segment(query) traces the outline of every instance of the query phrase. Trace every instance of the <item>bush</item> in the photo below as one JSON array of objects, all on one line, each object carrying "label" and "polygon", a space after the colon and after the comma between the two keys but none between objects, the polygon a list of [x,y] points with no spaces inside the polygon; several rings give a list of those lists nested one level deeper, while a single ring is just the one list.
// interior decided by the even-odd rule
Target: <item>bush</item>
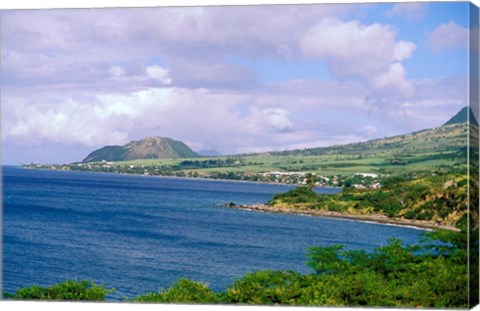
[{"label": "bush", "polygon": [[274,204],[279,201],[283,203],[287,203],[291,204],[298,203],[313,203],[317,201],[320,197],[319,195],[315,193],[312,189],[304,186],[300,186],[285,193],[276,194],[271,201],[267,202],[270,205]]},{"label": "bush", "polygon": [[329,203],[327,206],[328,210],[330,211],[334,211],[338,212],[343,211],[346,209],[342,207],[342,206],[337,203],[338,204],[333,203]]},{"label": "bush", "polygon": [[177,283],[167,290],[156,293],[148,293],[131,300],[134,302],[159,302],[204,303],[217,303],[220,301],[218,295],[208,288],[208,286],[200,282],[196,282],[182,277]]},{"label": "bush", "polygon": [[416,212],[412,210],[408,211],[406,214],[405,212],[404,218],[409,219],[413,219],[417,216],[417,212]]},{"label": "bush", "polygon": [[306,286],[303,276],[293,271],[259,271],[254,273],[248,274],[235,282],[232,286],[227,289],[223,301],[229,303],[269,304],[295,304],[301,292],[301,289]]},{"label": "bush", "polygon": [[4,297],[7,299],[20,300],[52,300],[75,301],[104,301],[106,296],[114,292],[114,289],[105,289],[103,285],[98,286],[90,281],[85,280],[81,281],[68,281],[44,288],[35,285],[17,290],[17,292],[13,294],[8,293],[4,293]]}]

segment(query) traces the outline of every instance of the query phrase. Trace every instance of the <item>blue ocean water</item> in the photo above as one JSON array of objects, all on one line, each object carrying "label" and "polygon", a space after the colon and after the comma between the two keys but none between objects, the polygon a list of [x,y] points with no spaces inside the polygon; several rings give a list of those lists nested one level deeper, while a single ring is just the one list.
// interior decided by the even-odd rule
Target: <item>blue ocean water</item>
[{"label": "blue ocean water", "polygon": [[[34,284],[45,286],[71,279],[88,279],[116,290],[111,299],[131,298],[147,292],[169,287],[182,276],[206,283],[214,290],[223,290],[236,279],[244,274],[258,270],[295,270],[305,274],[311,272],[305,264],[308,247],[341,244],[351,248],[372,249],[385,244],[388,238],[395,237],[403,239],[407,243],[416,243],[420,238],[422,230],[401,227],[327,218],[265,213],[225,208],[218,205],[227,202],[250,204],[266,202],[276,193],[288,190],[290,186],[280,185],[189,179],[35,170],[3,166],[3,289],[9,292]],[[335,193],[337,189],[320,189],[325,193]]]}]

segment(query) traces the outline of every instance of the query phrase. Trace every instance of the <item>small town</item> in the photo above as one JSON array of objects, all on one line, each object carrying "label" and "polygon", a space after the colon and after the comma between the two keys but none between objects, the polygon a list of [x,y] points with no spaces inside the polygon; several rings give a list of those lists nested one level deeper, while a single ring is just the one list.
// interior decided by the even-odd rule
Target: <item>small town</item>
[{"label": "small town", "polygon": [[150,176],[164,176],[190,178],[222,179],[283,184],[300,185],[307,185],[307,174],[311,173],[315,182],[315,187],[340,187],[360,189],[377,189],[381,188],[380,175],[371,173],[357,173],[351,176],[337,175],[333,175],[325,176],[312,172],[282,171],[275,171],[256,173],[226,171],[228,172],[215,172],[207,173],[194,170],[181,170],[177,167],[164,165],[147,165],[117,164],[111,161],[103,161],[99,162],[65,164],[60,165],[54,164],[33,164],[25,165],[26,168],[72,171],[86,171],[121,174],[130,174]]}]

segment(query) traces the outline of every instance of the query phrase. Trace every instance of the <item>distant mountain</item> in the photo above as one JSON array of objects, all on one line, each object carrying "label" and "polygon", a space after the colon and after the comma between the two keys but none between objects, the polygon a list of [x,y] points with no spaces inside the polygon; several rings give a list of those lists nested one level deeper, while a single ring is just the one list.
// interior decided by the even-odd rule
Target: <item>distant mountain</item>
[{"label": "distant mountain", "polygon": [[468,121],[468,113],[469,115],[470,123],[473,125],[477,125],[478,127],[478,122],[473,113],[473,112],[469,106],[462,108],[459,112],[444,124],[445,125],[464,123]]},{"label": "distant mountain", "polygon": [[187,145],[180,141],[174,140],[170,138],[160,137],[154,137],[150,138],[146,138],[138,141],[133,141],[123,146],[106,146],[96,150],[89,154],[82,162],[98,162],[103,160],[108,161],[122,161],[140,159],[173,158],[177,158],[198,157],[199,155],[190,149]]},{"label": "distant mountain", "polygon": [[209,149],[207,150],[203,150],[197,151],[198,154],[202,156],[223,156],[221,155],[223,154],[218,151],[213,149]]}]

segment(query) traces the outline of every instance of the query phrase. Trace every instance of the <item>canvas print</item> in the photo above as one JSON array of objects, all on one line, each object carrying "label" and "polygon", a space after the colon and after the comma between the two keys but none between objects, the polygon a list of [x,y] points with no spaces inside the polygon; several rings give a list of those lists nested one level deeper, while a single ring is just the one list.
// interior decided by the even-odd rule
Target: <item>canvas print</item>
[{"label": "canvas print", "polygon": [[214,304],[233,305],[285,305],[327,307],[470,308],[478,304],[478,111],[478,7],[468,2],[423,2],[415,3],[376,3],[69,9],[1,10],[1,50],[2,300],[94,301],[108,303]]}]

